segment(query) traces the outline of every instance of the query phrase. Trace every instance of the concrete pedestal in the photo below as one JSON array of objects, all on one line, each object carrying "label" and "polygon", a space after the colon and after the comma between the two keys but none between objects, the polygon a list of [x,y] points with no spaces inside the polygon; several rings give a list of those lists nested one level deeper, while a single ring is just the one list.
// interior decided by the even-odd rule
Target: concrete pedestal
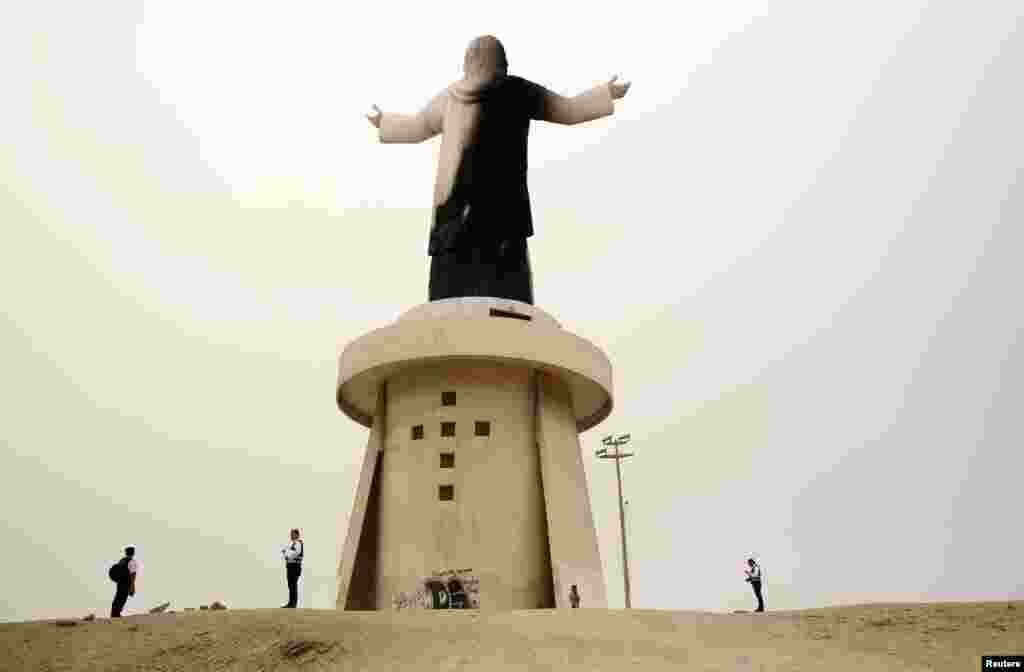
[{"label": "concrete pedestal", "polygon": [[464,591],[466,607],[495,610],[567,607],[569,587],[577,584],[583,607],[606,607],[605,587],[577,433],[598,425],[612,409],[611,365],[605,355],[589,342],[563,330],[551,316],[531,305],[484,297],[433,301],[408,311],[392,325],[374,331],[347,345],[340,358],[337,400],[342,412],[371,430],[338,570],[338,609],[379,610],[446,607]]}]

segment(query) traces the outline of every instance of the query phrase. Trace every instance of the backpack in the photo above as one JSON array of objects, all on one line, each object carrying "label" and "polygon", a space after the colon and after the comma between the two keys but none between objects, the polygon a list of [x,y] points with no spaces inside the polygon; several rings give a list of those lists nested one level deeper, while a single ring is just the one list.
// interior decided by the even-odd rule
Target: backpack
[{"label": "backpack", "polygon": [[108,576],[110,580],[116,583],[120,583],[128,580],[129,576],[128,565],[127,559],[125,558],[112,565],[108,571]]}]

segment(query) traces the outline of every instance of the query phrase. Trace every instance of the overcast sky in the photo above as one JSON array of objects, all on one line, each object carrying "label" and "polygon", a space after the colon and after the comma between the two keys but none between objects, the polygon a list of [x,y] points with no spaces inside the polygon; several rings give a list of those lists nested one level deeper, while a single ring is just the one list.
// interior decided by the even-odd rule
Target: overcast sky
[{"label": "overcast sky", "polygon": [[463,50],[472,36],[492,32],[505,42],[512,71],[565,94],[578,93],[618,73],[636,83],[613,117],[577,127],[533,126],[530,181],[537,232],[531,243],[537,305],[608,352],[615,371],[615,412],[581,438],[611,606],[623,605],[614,467],[591,457],[604,433],[631,433],[637,456],[624,463],[634,607],[725,610],[753,605],[740,565],[752,552],[763,560],[769,609],[890,600],[1024,600],[1020,507],[1024,384],[1021,299],[1024,13],[1020,2],[631,2],[609,9],[565,3],[495,3],[167,2],[17,3],[0,27],[4,104],[0,106],[0,349],[2,353],[0,621],[107,612],[113,589],[105,571],[129,542],[137,545],[144,575],[126,614],[169,600],[178,608],[221,599],[231,607],[277,607],[287,599],[278,549],[292,526],[301,526],[308,548],[301,592],[305,607],[333,608],[337,562],[367,434],[333,405],[337,354],[343,345],[427,299],[426,243],[438,140],[416,146],[381,146],[362,115],[372,105],[411,113],[460,73]]}]

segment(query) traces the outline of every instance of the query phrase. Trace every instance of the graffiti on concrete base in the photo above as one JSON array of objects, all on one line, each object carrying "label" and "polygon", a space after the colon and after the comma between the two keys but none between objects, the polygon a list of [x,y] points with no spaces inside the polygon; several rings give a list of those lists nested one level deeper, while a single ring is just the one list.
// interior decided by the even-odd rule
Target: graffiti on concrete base
[{"label": "graffiti on concrete base", "polygon": [[402,592],[398,593],[393,601],[393,605],[396,610],[425,609],[431,609],[432,596],[428,588],[424,588],[410,593]]},{"label": "graffiti on concrete base", "polygon": [[396,610],[423,609],[479,609],[479,581],[471,569],[447,569],[433,572],[430,576],[424,577],[414,590],[398,593],[393,600],[393,605]]}]

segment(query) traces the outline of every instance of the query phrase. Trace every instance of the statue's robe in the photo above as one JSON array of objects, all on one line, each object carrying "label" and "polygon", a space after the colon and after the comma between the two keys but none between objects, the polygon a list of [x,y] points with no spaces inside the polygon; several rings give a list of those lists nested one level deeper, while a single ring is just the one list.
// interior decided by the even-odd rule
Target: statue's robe
[{"label": "statue's robe", "polygon": [[383,114],[379,125],[381,143],[415,143],[443,134],[434,194],[434,214],[428,248],[431,259],[429,301],[462,296],[490,296],[534,303],[526,239],[534,234],[527,182],[527,138],[531,119],[571,125],[610,115],[615,111],[609,89],[605,84],[572,98],[560,96],[539,85],[519,77],[502,75],[484,81],[465,79],[438,93],[418,115]]}]

